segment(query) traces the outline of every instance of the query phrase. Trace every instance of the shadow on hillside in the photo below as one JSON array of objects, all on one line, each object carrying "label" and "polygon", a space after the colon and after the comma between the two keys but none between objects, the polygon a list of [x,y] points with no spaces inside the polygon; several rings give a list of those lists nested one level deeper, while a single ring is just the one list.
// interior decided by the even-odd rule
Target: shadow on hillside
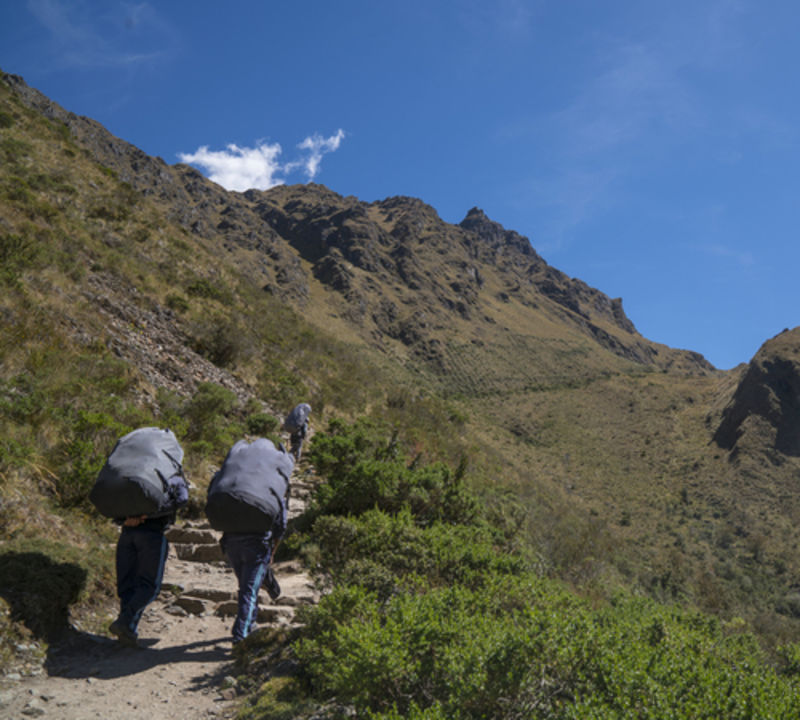
[{"label": "shadow on hillside", "polygon": [[22,622],[39,639],[50,639],[64,631],[68,626],[68,614],[70,605],[78,600],[87,580],[87,571],[78,565],[64,562],[56,562],[46,555],[38,552],[7,552],[0,555],[0,596],[9,604],[13,620]]},{"label": "shadow on hillside", "polygon": [[164,666],[181,663],[221,663],[219,670],[213,674],[202,674],[192,679],[192,689],[219,688],[222,679],[230,672],[229,665],[232,661],[229,636],[209,639],[164,647],[152,647],[158,640],[141,640],[138,648],[126,647],[107,637],[84,632],[70,631],[49,653],[46,663],[47,675],[73,679],[113,679],[144,672],[158,666]]}]

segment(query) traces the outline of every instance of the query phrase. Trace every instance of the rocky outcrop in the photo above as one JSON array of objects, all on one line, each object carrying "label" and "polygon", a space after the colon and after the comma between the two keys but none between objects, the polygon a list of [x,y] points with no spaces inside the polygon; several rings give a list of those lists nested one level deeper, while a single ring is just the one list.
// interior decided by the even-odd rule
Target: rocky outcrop
[{"label": "rocky outcrop", "polygon": [[714,435],[714,441],[721,447],[735,453],[745,443],[752,440],[757,446],[776,450],[786,455],[800,456],[800,328],[785,331],[765,343],[751,361],[723,412],[721,421]]}]

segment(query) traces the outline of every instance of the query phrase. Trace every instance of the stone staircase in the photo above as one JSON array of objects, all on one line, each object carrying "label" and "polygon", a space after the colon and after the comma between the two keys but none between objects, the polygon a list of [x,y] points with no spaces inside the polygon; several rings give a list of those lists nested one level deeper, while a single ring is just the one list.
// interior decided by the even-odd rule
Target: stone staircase
[{"label": "stone staircase", "polygon": [[[226,563],[219,545],[220,532],[213,530],[205,521],[186,521],[169,529],[167,535],[170,547],[160,598],[167,613],[174,615],[215,616],[233,619],[237,611],[237,579]],[[290,626],[295,625],[295,611],[300,606],[318,603],[320,592],[310,576],[297,560],[273,562],[273,570],[281,588],[281,596],[273,602],[263,588],[259,593],[259,608],[257,620],[259,625]],[[289,505],[289,533],[294,519],[304,512],[311,490],[311,471],[301,473],[296,470],[291,483],[292,494]]]}]

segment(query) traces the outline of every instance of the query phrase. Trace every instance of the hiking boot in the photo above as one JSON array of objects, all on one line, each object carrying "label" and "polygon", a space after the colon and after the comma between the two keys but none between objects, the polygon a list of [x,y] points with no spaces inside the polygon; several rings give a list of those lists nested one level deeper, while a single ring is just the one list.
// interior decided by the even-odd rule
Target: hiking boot
[{"label": "hiking boot", "polygon": [[279,584],[274,575],[272,568],[268,567],[262,584],[265,588],[272,601],[277,600],[281,594],[281,589]]},{"label": "hiking boot", "polygon": [[138,647],[138,639],[136,634],[118,620],[114,620],[108,628],[110,633],[116,636],[120,643],[128,647]]}]

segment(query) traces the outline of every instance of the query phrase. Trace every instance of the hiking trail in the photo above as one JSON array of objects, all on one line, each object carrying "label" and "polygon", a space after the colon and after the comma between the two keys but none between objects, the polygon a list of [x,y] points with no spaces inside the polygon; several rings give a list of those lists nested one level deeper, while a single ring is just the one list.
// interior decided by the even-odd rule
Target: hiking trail
[{"label": "hiking trail", "polygon": [[[224,560],[218,542],[220,534],[201,521],[180,521],[167,532],[170,548],[160,595],[145,611],[139,626],[139,648],[124,647],[111,636],[90,633],[75,627],[61,643],[51,646],[42,673],[33,677],[0,676],[0,719],[11,720],[38,717],[66,720],[112,719],[139,716],[150,720],[231,718],[235,716],[237,692],[230,631],[236,614],[237,580]],[[320,593],[300,563],[293,560],[273,564],[282,592],[274,603],[262,588],[259,595],[258,627],[293,625],[297,606],[317,603]],[[311,488],[312,470],[295,468],[289,514],[290,522],[304,511]]]}]

